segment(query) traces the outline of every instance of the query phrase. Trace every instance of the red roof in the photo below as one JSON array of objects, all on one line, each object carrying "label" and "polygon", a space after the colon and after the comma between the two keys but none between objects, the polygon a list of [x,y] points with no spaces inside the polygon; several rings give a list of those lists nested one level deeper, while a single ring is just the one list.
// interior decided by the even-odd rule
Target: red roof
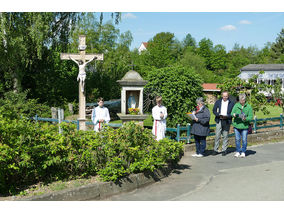
[{"label": "red roof", "polygon": [[147,48],[148,42],[142,42],[142,43],[145,47],[146,48]]},{"label": "red roof", "polygon": [[221,89],[216,87],[218,86],[217,85],[219,84],[213,83],[204,83],[203,85],[202,83],[203,91],[221,91]]}]

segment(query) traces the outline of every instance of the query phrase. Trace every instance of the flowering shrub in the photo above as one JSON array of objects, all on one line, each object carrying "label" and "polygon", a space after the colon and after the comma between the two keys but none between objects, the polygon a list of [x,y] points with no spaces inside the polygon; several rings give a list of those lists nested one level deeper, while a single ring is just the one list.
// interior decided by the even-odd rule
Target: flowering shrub
[{"label": "flowering shrub", "polygon": [[159,141],[154,140],[152,136],[151,131],[131,122],[124,124],[122,128],[114,129],[107,127],[102,131],[97,133],[93,131],[77,131],[75,125],[63,123],[61,126],[63,130],[63,134],[58,134],[58,126],[36,123],[23,118],[19,120],[10,120],[0,115],[0,192],[12,194],[17,192],[23,187],[43,181],[48,182],[55,180],[65,180],[97,175],[104,181],[114,181],[121,177],[134,173],[155,169],[165,165],[170,162],[177,162],[183,150],[183,144],[167,139]]},{"label": "flowering shrub", "polygon": [[138,115],[139,113],[139,108],[128,108],[129,113],[132,115]]}]

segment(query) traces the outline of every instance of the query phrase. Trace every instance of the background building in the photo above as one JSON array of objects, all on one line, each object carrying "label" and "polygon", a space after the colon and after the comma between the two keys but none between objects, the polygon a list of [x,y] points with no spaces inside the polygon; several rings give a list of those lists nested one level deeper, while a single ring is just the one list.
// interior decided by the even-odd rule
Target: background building
[{"label": "background building", "polygon": [[[263,82],[270,85],[274,85],[277,78],[280,78],[282,83],[282,91],[284,87],[284,64],[250,64],[240,69],[241,73],[238,77],[244,80],[248,80],[249,78],[253,77],[253,75],[259,74],[257,79],[257,83]],[[264,74],[260,74],[258,73],[263,70]]]},{"label": "background building", "polygon": [[218,83],[206,83],[202,84],[204,94],[206,95],[206,102],[209,104],[214,104],[216,101],[219,94],[220,96],[221,90],[222,89],[217,88]]},{"label": "background building", "polygon": [[147,47],[148,43],[146,42],[142,42],[139,48],[138,49],[139,55],[142,51],[147,50]]}]

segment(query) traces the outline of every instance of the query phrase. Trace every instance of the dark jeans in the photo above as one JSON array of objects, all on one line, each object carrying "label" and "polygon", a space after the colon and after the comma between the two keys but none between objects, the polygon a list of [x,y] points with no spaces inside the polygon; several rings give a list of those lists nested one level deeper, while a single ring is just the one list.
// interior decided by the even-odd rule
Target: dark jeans
[{"label": "dark jeans", "polygon": [[202,136],[194,135],[195,142],[196,146],[196,154],[200,154],[204,155],[204,154],[206,147],[206,136]]}]

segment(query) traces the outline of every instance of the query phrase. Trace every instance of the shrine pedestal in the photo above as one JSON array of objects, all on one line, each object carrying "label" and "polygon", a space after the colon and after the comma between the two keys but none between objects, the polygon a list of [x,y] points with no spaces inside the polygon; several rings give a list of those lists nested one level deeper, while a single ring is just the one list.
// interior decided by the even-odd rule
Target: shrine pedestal
[{"label": "shrine pedestal", "polygon": [[144,126],[144,120],[149,116],[147,115],[135,115],[125,114],[119,113],[117,114],[122,121],[122,124],[126,122],[128,122],[133,121],[138,123],[139,125]]}]

